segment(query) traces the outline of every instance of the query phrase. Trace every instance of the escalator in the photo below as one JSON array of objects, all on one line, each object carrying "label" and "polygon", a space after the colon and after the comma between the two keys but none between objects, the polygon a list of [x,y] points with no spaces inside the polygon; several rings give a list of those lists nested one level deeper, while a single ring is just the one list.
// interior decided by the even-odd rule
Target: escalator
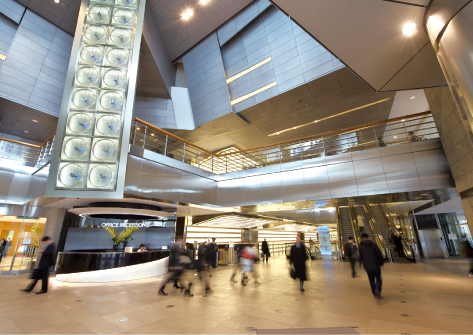
[{"label": "escalator", "polygon": [[347,207],[339,207],[340,215],[340,223],[342,238],[340,242],[342,247],[347,243],[349,236],[354,237],[356,242],[356,237],[353,231],[349,208]]},{"label": "escalator", "polygon": [[396,250],[395,245],[390,237],[388,231],[391,229],[397,232],[397,229],[392,222],[389,222],[390,218],[387,213],[383,213],[383,209],[382,205],[372,205],[370,206],[366,206],[375,223],[379,228],[379,230],[386,244],[386,247],[390,250],[392,258],[394,262],[402,260],[416,261],[412,252],[408,247],[403,239],[403,246],[404,256],[401,260]]}]

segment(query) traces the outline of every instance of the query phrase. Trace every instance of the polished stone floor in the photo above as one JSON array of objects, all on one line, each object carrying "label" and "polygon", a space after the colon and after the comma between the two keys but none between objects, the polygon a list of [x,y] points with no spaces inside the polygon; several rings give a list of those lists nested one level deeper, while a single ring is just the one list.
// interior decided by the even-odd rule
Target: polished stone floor
[{"label": "polished stone floor", "polygon": [[[0,333],[27,333],[106,334],[110,333],[141,334],[201,333],[218,334],[255,334],[255,331],[246,331],[247,327],[266,329],[340,327],[355,327],[359,333],[394,334],[473,333],[473,279],[463,273],[467,266],[465,259],[447,260],[433,260],[419,264],[403,263],[386,264],[383,273],[383,297],[379,300],[374,299],[370,291],[366,275],[360,270],[361,277],[352,280],[349,274],[349,264],[336,261],[312,261],[309,266],[311,280],[306,283],[306,292],[301,294],[297,283],[289,278],[287,261],[282,257],[274,257],[268,264],[257,264],[261,285],[255,287],[252,280],[246,288],[229,282],[231,268],[220,267],[213,273],[212,282],[213,293],[203,297],[203,287],[197,282],[193,290],[195,295],[191,298],[185,298],[169,285],[166,290],[170,294],[165,297],[156,295],[159,278],[127,282],[103,284],[66,284],[50,279],[50,292],[44,295],[26,294],[18,291],[28,283],[27,276],[0,276]],[[127,322],[116,322],[125,318]]]}]

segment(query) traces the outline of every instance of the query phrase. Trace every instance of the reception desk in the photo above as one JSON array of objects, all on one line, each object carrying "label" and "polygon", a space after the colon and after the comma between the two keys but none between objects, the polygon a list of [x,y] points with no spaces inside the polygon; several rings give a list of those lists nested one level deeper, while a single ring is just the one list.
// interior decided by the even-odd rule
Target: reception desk
[{"label": "reception desk", "polygon": [[91,283],[133,280],[158,276],[167,273],[168,259],[170,254],[170,250],[156,250],[158,251],[135,252],[131,253],[119,252],[72,251],[68,252],[59,252],[56,265],[56,278],[58,281]]}]

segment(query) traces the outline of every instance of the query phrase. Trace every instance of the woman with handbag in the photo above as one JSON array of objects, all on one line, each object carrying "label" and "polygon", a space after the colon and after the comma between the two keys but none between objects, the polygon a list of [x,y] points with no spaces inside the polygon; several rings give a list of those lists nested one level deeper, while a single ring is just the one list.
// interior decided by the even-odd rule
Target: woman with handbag
[{"label": "woman with handbag", "polygon": [[291,247],[290,262],[294,269],[293,273],[291,269],[291,277],[295,276],[295,280],[297,277],[300,281],[300,291],[305,292],[303,287],[304,283],[307,279],[306,268],[306,262],[309,258],[307,254],[305,246],[302,242],[299,234],[296,238],[296,244]]}]

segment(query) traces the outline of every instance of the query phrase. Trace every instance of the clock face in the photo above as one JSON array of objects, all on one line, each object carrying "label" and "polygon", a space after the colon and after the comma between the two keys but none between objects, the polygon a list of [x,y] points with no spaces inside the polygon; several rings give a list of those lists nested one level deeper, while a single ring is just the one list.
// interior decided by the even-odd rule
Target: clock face
[{"label": "clock face", "polygon": [[63,146],[63,152],[65,156],[69,159],[74,160],[78,160],[83,159],[86,155],[88,151],[88,138],[87,140],[83,138],[77,137],[69,137],[71,138],[67,138]]},{"label": "clock face", "polygon": [[91,115],[87,113],[79,112],[77,113],[72,113],[70,117],[69,116],[68,127],[69,131],[75,134],[81,134],[85,133],[91,129],[93,120]]},{"label": "clock face", "polygon": [[121,122],[121,118],[117,115],[105,114],[101,114],[97,119],[96,125],[96,129],[99,134],[103,136],[117,136],[119,133]]},{"label": "clock face", "polygon": [[100,83],[100,78],[99,69],[94,67],[88,66],[84,66],[77,71],[76,76],[76,80],[78,84],[85,86],[96,86]]},{"label": "clock face", "polygon": [[126,67],[128,64],[129,56],[129,52],[125,49],[112,48],[108,50],[106,58],[107,62],[107,66],[108,65],[116,67]]},{"label": "clock face", "polygon": [[124,98],[123,93],[115,91],[104,91],[106,92],[102,92],[102,94],[100,98],[100,104],[102,109],[106,111],[119,111],[122,107],[123,106]]},{"label": "clock face", "polygon": [[121,89],[125,87],[126,81],[126,71],[118,69],[109,69],[104,73],[103,77],[103,81],[104,87],[107,87],[113,89]]},{"label": "clock face", "polygon": [[104,54],[102,53],[104,52],[103,47],[97,46],[89,45],[84,47],[83,47],[80,53],[80,62],[82,63],[94,65],[100,65],[102,62]]},{"label": "clock face", "polygon": [[103,188],[108,186],[112,186],[112,182],[114,174],[114,173],[112,169],[109,165],[105,165],[101,164],[102,165],[96,165],[92,167],[89,171],[89,180],[92,186],[99,188]]},{"label": "clock face", "polygon": [[78,164],[74,163],[69,163],[71,164],[66,164],[60,168],[59,175],[59,180],[64,186],[68,187],[72,187],[77,186],[83,181],[84,177],[84,170],[82,166]]},{"label": "clock face", "polygon": [[96,5],[98,6],[91,6],[89,9],[87,19],[88,22],[104,24],[109,24],[110,20],[111,7],[104,6],[100,6]]},{"label": "clock face", "polygon": [[118,5],[123,6],[132,7],[136,6],[137,2],[137,0],[115,0],[115,4]]},{"label": "clock face", "polygon": [[114,0],[91,0],[91,3],[99,4],[104,5],[112,5],[114,4]]},{"label": "clock face", "polygon": [[102,26],[91,25],[86,28],[84,34],[84,42],[91,44],[95,44],[104,43],[106,42],[108,36],[106,27]]},{"label": "clock face", "polygon": [[97,160],[104,161],[109,161],[114,159],[116,155],[117,151],[117,141],[115,140],[106,139],[102,139],[98,141],[93,145],[93,149],[92,151],[94,156]]},{"label": "clock face", "polygon": [[127,46],[131,44],[132,36],[132,30],[123,28],[114,28],[111,30],[110,37],[110,41],[111,43],[116,45]]},{"label": "clock face", "polygon": [[93,107],[94,107],[96,100],[96,96],[94,92],[92,90],[88,89],[79,89],[74,92],[72,98],[72,103],[75,108],[82,109],[89,109]]},{"label": "clock face", "polygon": [[133,26],[134,22],[134,17],[135,13],[133,10],[129,9],[116,9],[114,12],[112,22],[113,24],[127,26]]}]

